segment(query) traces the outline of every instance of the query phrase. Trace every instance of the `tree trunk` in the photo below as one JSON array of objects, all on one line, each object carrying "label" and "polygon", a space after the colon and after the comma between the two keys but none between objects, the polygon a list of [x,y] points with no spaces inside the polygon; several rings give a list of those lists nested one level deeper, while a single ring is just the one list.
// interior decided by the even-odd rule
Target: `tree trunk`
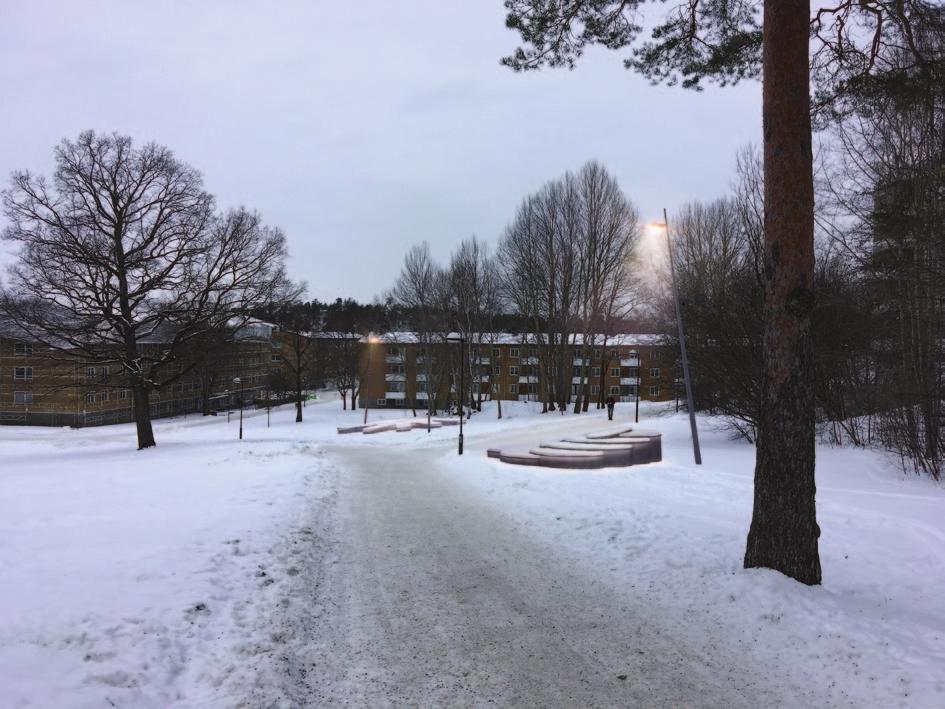
[{"label": "tree trunk", "polygon": [[810,586],[821,582],[815,498],[815,435],[812,336],[814,243],[812,151],[809,93],[810,0],[764,0],[763,39],[763,101],[765,236],[765,302],[763,400],[756,456],[753,514],[744,562],[745,568],[764,567],[776,570]]},{"label": "tree trunk", "polygon": [[138,446],[138,450],[156,446],[151,422],[149,392],[142,384],[134,384],[132,389],[133,395],[133,400]]}]

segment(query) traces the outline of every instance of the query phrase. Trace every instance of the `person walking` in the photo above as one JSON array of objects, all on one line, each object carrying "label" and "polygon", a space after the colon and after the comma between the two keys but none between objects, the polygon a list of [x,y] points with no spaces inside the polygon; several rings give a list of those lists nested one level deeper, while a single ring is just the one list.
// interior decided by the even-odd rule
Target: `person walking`
[{"label": "person walking", "polygon": [[606,398],[606,405],[608,413],[608,420],[613,420],[614,411],[615,405],[615,398],[611,395]]}]

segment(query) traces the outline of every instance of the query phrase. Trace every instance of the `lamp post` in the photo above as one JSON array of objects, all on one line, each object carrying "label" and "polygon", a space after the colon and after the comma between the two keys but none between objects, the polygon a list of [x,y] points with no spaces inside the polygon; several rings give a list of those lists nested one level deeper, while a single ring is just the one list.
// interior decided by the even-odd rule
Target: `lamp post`
[{"label": "lamp post", "polygon": [[640,387],[641,382],[640,361],[640,356],[637,352],[638,367],[637,365],[637,382],[635,386],[636,397],[635,398],[635,423],[639,422]]},{"label": "lamp post", "polygon": [[239,386],[239,398],[240,412],[239,435],[239,439],[242,440],[243,436],[243,389],[242,382],[241,378],[237,377],[233,379],[233,383]]},{"label": "lamp post", "polygon": [[460,363],[459,410],[459,426],[458,449],[458,455],[462,455],[464,439],[463,434],[464,404],[464,347],[465,339],[461,336],[449,337],[446,340],[460,343]]},{"label": "lamp post", "polygon": [[691,382],[687,357],[683,323],[676,276],[671,237],[669,232],[667,211],[663,208],[664,222],[660,224],[653,224],[653,228],[665,230],[667,246],[677,324],[680,343],[680,349],[688,407],[695,464],[701,465],[702,461],[692,395]]},{"label": "lamp post", "polygon": [[230,423],[231,403],[230,397],[230,393],[228,389],[225,390],[225,395],[227,407],[227,420],[228,424]]}]

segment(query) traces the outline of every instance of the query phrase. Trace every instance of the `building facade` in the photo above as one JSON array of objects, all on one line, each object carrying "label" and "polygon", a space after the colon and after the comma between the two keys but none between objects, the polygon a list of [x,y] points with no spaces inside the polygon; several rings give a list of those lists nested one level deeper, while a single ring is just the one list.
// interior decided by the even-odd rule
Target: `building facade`
[{"label": "building facade", "polygon": [[[471,384],[466,388],[476,400],[538,401],[547,396],[550,387],[544,386],[543,377],[549,374],[557,381],[563,379],[541,363],[543,349],[528,338],[506,334],[483,336],[481,345],[450,341],[423,345],[413,333],[389,333],[382,336],[362,339],[362,381],[359,394],[359,406],[426,409],[430,395],[436,395],[437,408],[444,408],[458,399],[457,363],[461,357],[469,362],[463,373]],[[587,348],[590,359],[584,364],[585,348],[578,341],[568,346],[571,371],[563,378],[570,387],[568,398],[571,402],[577,397],[586,377],[586,391],[592,404],[612,396],[618,401],[633,402],[637,397],[649,401],[669,401],[676,396],[675,356],[656,335],[620,335],[604,339]]]},{"label": "building facade", "polygon": [[[132,393],[118,363],[103,357],[93,361],[75,351],[63,350],[0,332],[0,424],[66,426],[78,427],[134,421]],[[203,412],[211,413],[239,405],[240,399],[248,403],[266,396],[272,369],[281,367],[281,344],[275,336],[276,328],[270,324],[253,322],[241,328],[233,337],[214,345],[210,355],[204,350],[199,358],[186,358],[165,365],[164,374],[173,377],[176,372],[181,374],[172,383],[151,392],[150,405],[152,418]],[[141,352],[159,352],[163,346],[158,341],[140,344]]]}]

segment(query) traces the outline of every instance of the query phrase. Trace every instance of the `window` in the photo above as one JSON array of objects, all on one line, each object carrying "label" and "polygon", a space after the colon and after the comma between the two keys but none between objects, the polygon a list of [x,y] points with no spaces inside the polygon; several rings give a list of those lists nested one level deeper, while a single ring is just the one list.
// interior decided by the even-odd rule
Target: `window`
[{"label": "window", "polygon": [[387,372],[391,374],[403,374],[405,371],[405,366],[402,364],[389,364],[387,367]]},{"label": "window", "polygon": [[271,362],[281,362],[282,358],[280,354],[272,354],[271,357]]},{"label": "window", "polygon": [[601,373],[601,368],[599,367],[592,367],[591,372],[592,376],[597,377],[599,377]]},{"label": "window", "polygon": [[90,404],[92,404],[96,403],[96,392],[92,391],[87,393],[86,398],[86,402]]},{"label": "window", "polygon": [[496,347],[493,347],[492,352],[492,354],[494,358],[498,358],[501,356],[501,352],[500,348]]},{"label": "window", "polygon": [[105,402],[109,401],[109,390],[105,390],[100,393],[100,401],[104,403]]},{"label": "window", "polygon": [[659,378],[660,376],[660,368],[656,367],[658,368],[651,368],[650,371],[650,377],[653,378]]},{"label": "window", "polygon": [[501,369],[498,365],[493,368],[493,372],[494,376],[500,376],[501,374]]},{"label": "window", "polygon": [[530,347],[529,350],[529,356],[535,357],[538,356],[538,352],[536,347]]},{"label": "window", "polygon": [[89,378],[94,378],[96,374],[96,367],[92,366],[88,366],[86,369],[86,377]]},{"label": "window", "polygon": [[387,391],[394,392],[406,392],[406,382],[402,381],[398,382],[387,382]]},{"label": "window", "polygon": [[519,370],[520,369],[516,366],[510,366],[509,368],[509,372],[510,376],[518,376]]},{"label": "window", "polygon": [[600,386],[598,385],[591,385],[591,394],[594,395],[598,395],[600,391]]},{"label": "window", "polygon": [[576,348],[573,350],[573,354],[575,358],[579,358],[582,357],[582,349],[580,348]]},{"label": "window", "polygon": [[620,387],[618,386],[611,386],[610,389],[610,395],[615,396],[619,396],[620,394]]},{"label": "window", "polygon": [[128,397],[128,391],[125,389],[119,390],[117,399],[122,400],[126,400]]},{"label": "window", "polygon": [[14,391],[14,403],[17,405],[29,405],[33,403],[33,393],[30,391]]},{"label": "window", "polygon": [[32,344],[22,343],[15,343],[14,346],[14,356],[27,356],[32,354],[33,350]]},{"label": "window", "polygon": [[29,381],[33,379],[33,367],[14,367],[14,379],[22,381]]},{"label": "window", "polygon": [[653,348],[650,352],[650,356],[651,360],[657,360],[660,358],[660,354],[658,350],[654,349]]},{"label": "window", "polygon": [[380,398],[376,400],[376,406],[381,407],[385,407],[387,402],[387,400],[382,398]]},{"label": "window", "polygon": [[620,357],[620,351],[616,349],[615,349],[611,351],[611,357],[615,359],[619,359]]},{"label": "window", "polygon": [[509,352],[509,356],[512,358],[518,358],[519,356],[519,348],[511,348]]},{"label": "window", "polygon": [[650,396],[658,396],[660,390],[659,386],[650,386],[649,388],[649,392]]},{"label": "window", "polygon": [[610,369],[610,376],[613,377],[618,377],[619,379],[621,371],[619,367],[615,367]]},{"label": "window", "polygon": [[512,394],[517,394],[518,392],[518,384],[510,384],[509,387],[509,393]]},{"label": "window", "polygon": [[593,355],[594,360],[599,360],[601,357],[601,350],[599,349],[595,349]]}]

